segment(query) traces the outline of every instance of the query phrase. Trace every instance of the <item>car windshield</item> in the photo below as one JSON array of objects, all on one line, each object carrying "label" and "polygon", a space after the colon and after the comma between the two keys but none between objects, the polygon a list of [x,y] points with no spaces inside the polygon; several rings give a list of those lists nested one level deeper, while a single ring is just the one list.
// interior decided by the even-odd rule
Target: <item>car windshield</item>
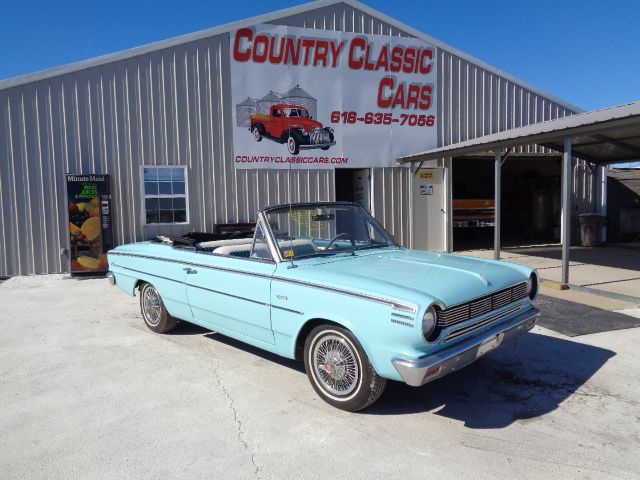
[{"label": "car windshield", "polygon": [[394,247],[398,246],[394,240],[361,206],[352,204],[312,204],[277,207],[264,212],[274,236],[275,241],[280,251],[282,258],[287,259],[328,255],[347,252],[355,252],[367,249]]},{"label": "car windshield", "polygon": [[299,117],[308,118],[309,114],[307,110],[303,109],[298,109],[293,108],[289,109],[285,109],[285,116],[288,117]]}]

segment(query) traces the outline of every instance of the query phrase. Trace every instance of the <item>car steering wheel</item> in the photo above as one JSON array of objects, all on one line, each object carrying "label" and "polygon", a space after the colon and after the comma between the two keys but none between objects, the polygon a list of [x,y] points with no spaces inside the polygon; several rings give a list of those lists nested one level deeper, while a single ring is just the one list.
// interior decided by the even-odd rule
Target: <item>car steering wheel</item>
[{"label": "car steering wheel", "polygon": [[355,241],[351,233],[344,232],[336,235],[331,239],[325,248],[325,250],[326,250],[330,249],[333,244],[338,240],[344,238],[348,238],[350,241],[353,248],[355,248]]}]

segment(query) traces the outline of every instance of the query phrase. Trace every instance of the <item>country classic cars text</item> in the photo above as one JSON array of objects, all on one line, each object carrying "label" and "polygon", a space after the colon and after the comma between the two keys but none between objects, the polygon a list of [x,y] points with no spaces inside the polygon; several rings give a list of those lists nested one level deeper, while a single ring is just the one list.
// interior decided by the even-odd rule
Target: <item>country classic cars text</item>
[{"label": "country classic cars text", "polygon": [[432,105],[433,84],[414,82],[408,83],[397,81],[392,74],[397,73],[429,75],[434,68],[435,56],[433,47],[426,47],[395,45],[375,45],[363,36],[357,36],[347,40],[288,35],[264,32],[256,33],[255,28],[241,28],[236,33],[233,45],[233,59],[238,62],[270,63],[276,65],[285,65],[311,67],[336,68],[345,60],[349,69],[376,72],[383,72],[387,74],[381,79],[377,89],[377,105],[381,108],[395,108],[421,110],[428,110]]}]

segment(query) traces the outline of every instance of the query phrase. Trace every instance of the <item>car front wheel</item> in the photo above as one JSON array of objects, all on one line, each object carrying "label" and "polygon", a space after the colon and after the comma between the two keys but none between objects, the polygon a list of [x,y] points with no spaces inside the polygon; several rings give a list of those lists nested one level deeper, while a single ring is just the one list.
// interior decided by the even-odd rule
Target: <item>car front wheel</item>
[{"label": "car front wheel", "polygon": [[300,152],[299,144],[298,140],[293,136],[289,136],[287,140],[287,148],[290,154],[295,155],[296,155]]},{"label": "car front wheel", "polygon": [[139,292],[140,296],[140,306],[142,315],[146,325],[149,329],[157,333],[165,333],[173,329],[177,325],[178,320],[171,316],[168,312],[158,292],[152,284],[144,283],[140,288]]},{"label": "car front wheel", "polygon": [[304,359],[306,372],[313,387],[320,397],[328,403],[340,409],[353,412],[366,408],[378,399],[386,386],[386,379],[378,376],[359,342],[351,332],[343,328],[332,325],[321,325],[312,330],[306,339],[304,349]]}]

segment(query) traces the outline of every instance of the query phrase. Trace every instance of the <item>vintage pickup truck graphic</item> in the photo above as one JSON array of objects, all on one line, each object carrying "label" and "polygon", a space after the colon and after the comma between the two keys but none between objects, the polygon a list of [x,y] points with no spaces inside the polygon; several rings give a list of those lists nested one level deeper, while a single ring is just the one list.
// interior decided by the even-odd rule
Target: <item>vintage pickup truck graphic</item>
[{"label": "vintage pickup truck graphic", "polygon": [[287,145],[288,152],[294,156],[302,149],[309,149],[320,148],[327,151],[331,145],[335,145],[333,129],[324,126],[319,122],[311,118],[307,109],[301,106],[282,104],[277,104],[270,107],[269,114],[255,114],[250,116],[250,130],[254,138],[258,142],[265,138]]}]

